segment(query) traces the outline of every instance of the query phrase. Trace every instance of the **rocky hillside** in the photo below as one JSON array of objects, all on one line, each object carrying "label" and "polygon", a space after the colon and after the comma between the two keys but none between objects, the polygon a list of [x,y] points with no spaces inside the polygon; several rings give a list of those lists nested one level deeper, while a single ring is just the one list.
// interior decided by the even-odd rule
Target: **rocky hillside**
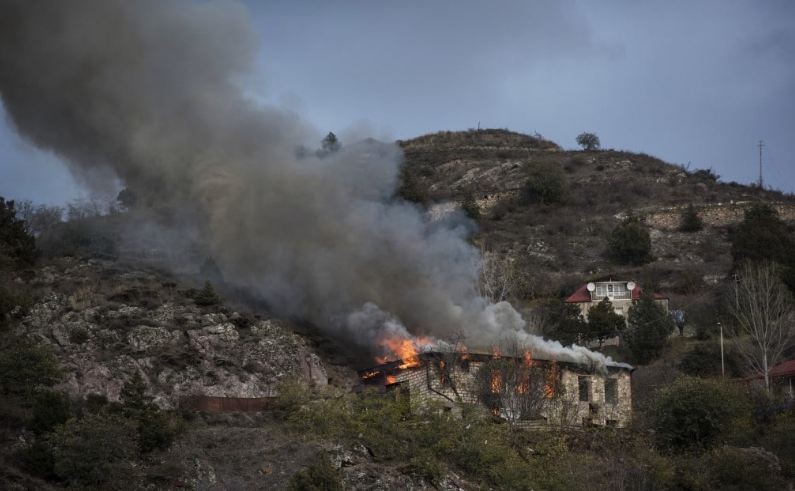
[{"label": "rocky hillside", "polygon": [[90,394],[101,395],[112,401],[118,400],[121,386],[137,372],[142,375],[156,404],[163,409],[176,409],[181,398],[194,395],[236,397],[267,397],[275,395],[277,383],[285,377],[301,377],[320,387],[326,384],[328,376],[320,359],[300,336],[296,335],[289,324],[275,319],[263,319],[233,311],[214,299],[195,300],[200,291],[186,289],[162,274],[105,260],[62,258],[36,271],[30,280],[30,287],[41,292],[41,297],[11,332],[52,347],[66,373],[61,387],[76,397],[83,398]]},{"label": "rocky hillside", "polygon": [[[750,203],[762,201],[774,204],[783,219],[795,224],[795,198],[790,195],[735,183],[724,183],[709,169],[696,170],[670,164],[648,155],[612,150],[590,151],[564,151],[552,142],[503,130],[472,130],[465,132],[441,132],[399,142],[406,156],[401,193],[432,208],[451,202],[461,203],[472,197],[479,210],[477,241],[486,249],[514,259],[527,281],[518,296],[521,300],[563,295],[586,280],[612,276],[652,281],[661,290],[674,296],[685,291],[692,292],[721,280],[731,268],[729,236]],[[650,230],[654,261],[642,267],[618,265],[607,257],[607,235],[628,212],[640,215]],[[530,176],[557,176],[562,184],[560,199],[548,204],[527,199],[525,186]],[[705,224],[704,230],[694,233],[678,232],[681,211],[689,204],[694,205]]]}]

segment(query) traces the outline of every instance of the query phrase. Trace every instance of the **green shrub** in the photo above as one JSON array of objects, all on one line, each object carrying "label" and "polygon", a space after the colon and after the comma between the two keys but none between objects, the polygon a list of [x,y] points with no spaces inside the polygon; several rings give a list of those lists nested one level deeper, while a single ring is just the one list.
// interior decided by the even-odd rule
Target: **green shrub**
[{"label": "green shrub", "polygon": [[[721,363],[720,348],[717,341],[708,343],[699,343],[683,355],[679,362],[679,369],[684,373],[691,376],[706,377],[721,376]],[[742,361],[740,357],[731,347],[727,346],[724,352],[724,363],[726,376],[731,377],[740,377],[743,375],[742,370]]]},{"label": "green shrub", "polygon": [[69,333],[69,341],[74,344],[82,344],[89,340],[89,334],[88,330],[82,327],[77,327],[72,329]]},{"label": "green shrub", "polygon": [[721,440],[729,437],[731,432],[743,427],[750,419],[751,409],[749,400],[738,387],[727,385],[718,381],[703,379],[683,378],[657,391],[648,411],[649,425],[654,432],[655,443],[658,448],[665,451],[697,450],[711,448]]},{"label": "green shrub", "polygon": [[197,292],[194,297],[194,301],[196,305],[203,306],[213,306],[217,305],[221,303],[221,299],[216,293],[212,285],[209,281],[206,281],[203,288]]},{"label": "green shrub", "polygon": [[52,446],[48,439],[37,438],[21,450],[19,457],[23,469],[35,476],[48,480],[54,480],[58,478],[55,472],[55,459]]},{"label": "green shrub", "polygon": [[134,463],[138,457],[138,445],[136,428],[132,422],[122,417],[101,413],[87,416],[81,419],[72,419],[56,429],[52,436],[55,474],[69,486],[93,488],[102,488],[112,483],[117,487],[124,483],[123,487],[134,489],[137,476]]},{"label": "green shrub", "polygon": [[0,196],[0,266],[3,265],[4,259],[10,262],[12,266],[21,267],[32,265],[36,259],[37,253],[35,240],[33,236],[29,233],[24,221],[18,218],[14,201],[7,201]]},{"label": "green shrub", "polygon": [[332,465],[327,456],[323,455],[318,457],[314,463],[309,467],[294,474],[290,479],[288,483],[287,489],[291,491],[342,491],[343,489],[339,474]]},{"label": "green shrub", "polygon": [[138,435],[139,447],[142,453],[147,453],[157,450],[166,450],[170,447],[178,435],[178,431],[171,417],[161,411],[155,410],[147,410],[138,416]]},{"label": "green shrub", "polygon": [[687,208],[684,209],[681,215],[679,230],[682,232],[696,232],[703,229],[703,222],[698,213],[691,203]]},{"label": "green shrub", "polygon": [[612,230],[608,238],[608,256],[616,262],[620,264],[642,265],[652,261],[651,250],[651,241],[649,233],[638,217],[630,215]]},{"label": "green shrub", "polygon": [[117,245],[116,240],[106,222],[99,218],[86,218],[58,224],[42,234],[39,238],[39,244],[42,254],[49,257],[57,257],[64,256],[114,258],[117,254]]},{"label": "green shrub", "polygon": [[47,390],[41,390],[35,394],[33,401],[32,409],[33,417],[31,421],[30,428],[35,434],[42,434],[52,431],[56,426],[66,423],[72,416],[72,407],[71,402],[67,394],[59,391]]},{"label": "green shrub", "polygon": [[0,351],[0,392],[7,394],[25,395],[32,396],[35,390],[40,387],[50,387],[59,381],[61,377],[61,372],[52,351],[47,347],[42,345],[36,345],[25,342],[16,342]]},{"label": "green shrub", "polygon": [[736,266],[746,261],[762,262],[767,260],[784,265],[792,264],[792,251],[795,247],[790,231],[785,222],[782,221],[777,212],[772,206],[765,204],[757,204],[746,210],[743,221],[737,228],[732,238],[732,255]]},{"label": "green shrub", "polygon": [[701,468],[704,472],[706,489],[718,489],[728,491],[740,491],[752,489],[758,491],[776,491],[788,488],[787,484],[782,474],[778,459],[773,455],[761,448],[745,448],[723,447],[706,454],[701,460]]},{"label": "green shrub", "polygon": [[0,285],[0,328],[5,327],[12,318],[21,318],[27,313],[34,302],[33,298],[27,290],[18,288],[8,288]]},{"label": "green shrub", "polygon": [[525,203],[554,204],[559,204],[565,201],[567,184],[565,175],[559,167],[551,165],[544,165],[542,166],[536,166],[531,169],[522,189],[522,198]]}]

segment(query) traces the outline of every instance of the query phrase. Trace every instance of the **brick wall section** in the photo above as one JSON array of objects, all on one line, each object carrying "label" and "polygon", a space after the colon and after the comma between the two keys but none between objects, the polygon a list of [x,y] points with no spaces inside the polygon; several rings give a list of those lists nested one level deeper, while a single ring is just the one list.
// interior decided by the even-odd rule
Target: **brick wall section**
[{"label": "brick wall section", "polygon": [[[542,415],[549,421],[556,421],[571,425],[590,424],[603,426],[607,424],[623,427],[629,423],[631,416],[631,374],[627,369],[611,370],[607,377],[597,374],[577,371],[560,366],[562,393],[558,402],[549,406],[542,411]],[[458,394],[448,385],[442,383],[442,373],[434,361],[423,361],[420,366],[400,371],[395,377],[395,389],[408,392],[412,406],[421,407],[434,400],[454,412],[460,411],[462,404],[479,404],[476,387],[477,373],[484,363],[476,362],[469,363],[468,370],[459,365],[454,366],[449,370]],[[617,404],[607,404],[605,400],[605,378],[614,378],[617,384]],[[579,377],[587,377],[590,382],[589,402],[579,401]]]},{"label": "brick wall section", "polygon": [[[741,222],[744,217],[745,210],[756,203],[752,202],[738,202],[734,203],[721,203],[702,205],[694,205],[705,225],[716,227],[723,227]],[[661,209],[642,211],[646,218],[646,223],[654,228],[666,230],[677,230],[681,220],[681,214],[685,206]],[[771,203],[784,221],[795,222],[795,205],[786,203]]]}]

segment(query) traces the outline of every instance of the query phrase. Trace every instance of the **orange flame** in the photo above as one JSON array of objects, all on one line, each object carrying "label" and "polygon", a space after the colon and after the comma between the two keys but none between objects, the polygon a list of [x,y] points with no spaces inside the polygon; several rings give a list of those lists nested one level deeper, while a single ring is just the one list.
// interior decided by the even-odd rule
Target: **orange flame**
[{"label": "orange flame", "polygon": [[494,345],[493,347],[492,345],[492,353],[493,357],[497,359],[501,358],[502,354],[500,349],[499,346]]},{"label": "orange flame", "polygon": [[376,357],[376,361],[380,364],[386,363],[391,358],[402,361],[398,368],[404,369],[419,366],[420,362],[419,355],[419,348],[425,346],[429,346],[434,344],[433,339],[426,337],[418,337],[413,339],[398,337],[393,337],[389,338],[384,338],[380,340],[379,345],[391,352],[391,356]]},{"label": "orange flame", "polygon": [[469,359],[470,355],[468,349],[465,345],[461,344],[460,344],[457,350],[460,356],[460,360],[465,361]]},{"label": "orange flame", "polygon": [[558,366],[556,361],[552,359],[549,369],[546,374],[546,382],[544,388],[544,394],[547,399],[551,399],[555,396],[558,377]]},{"label": "orange flame", "polygon": [[387,375],[386,378],[386,385],[388,385],[393,384],[397,382],[397,379],[395,375]]},{"label": "orange flame", "polygon": [[491,380],[490,387],[492,393],[499,393],[502,389],[502,375],[500,371],[496,370],[491,373]]},{"label": "orange flame", "polygon": [[528,367],[532,366],[533,362],[532,351],[530,350],[526,350],[523,354],[523,366]]}]

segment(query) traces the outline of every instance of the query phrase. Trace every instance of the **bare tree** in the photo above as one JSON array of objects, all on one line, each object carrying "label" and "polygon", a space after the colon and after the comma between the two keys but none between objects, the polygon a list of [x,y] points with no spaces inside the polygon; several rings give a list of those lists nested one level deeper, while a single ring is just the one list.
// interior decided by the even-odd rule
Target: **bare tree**
[{"label": "bare tree", "polygon": [[512,261],[508,258],[502,258],[497,253],[485,250],[485,248],[481,248],[480,262],[479,267],[480,276],[478,285],[480,295],[491,302],[495,303],[506,300],[512,295],[516,283],[517,277],[516,269]]},{"label": "bare tree", "polygon": [[792,298],[787,289],[780,280],[778,268],[775,264],[766,262],[757,264],[746,263],[737,282],[736,304],[730,306],[731,312],[736,322],[737,338],[737,347],[752,369],[764,377],[766,390],[770,388],[769,372],[780,360],[784,351],[792,341],[794,332],[793,325],[794,320]]}]

